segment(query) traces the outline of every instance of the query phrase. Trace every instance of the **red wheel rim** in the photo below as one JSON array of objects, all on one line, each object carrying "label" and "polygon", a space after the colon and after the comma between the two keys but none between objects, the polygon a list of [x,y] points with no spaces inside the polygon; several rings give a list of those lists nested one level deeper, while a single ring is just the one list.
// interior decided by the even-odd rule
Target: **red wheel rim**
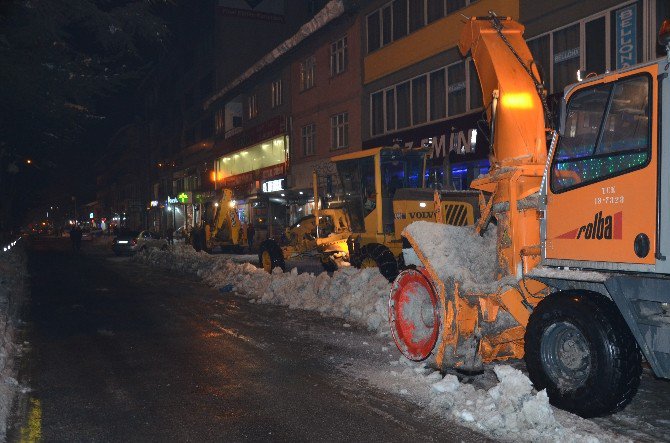
[{"label": "red wheel rim", "polygon": [[394,340],[398,348],[404,356],[411,360],[418,361],[425,359],[429,356],[436,343],[439,331],[439,326],[437,304],[437,295],[425,270],[415,270],[411,269],[402,272],[393,283],[389,298],[389,321]]}]

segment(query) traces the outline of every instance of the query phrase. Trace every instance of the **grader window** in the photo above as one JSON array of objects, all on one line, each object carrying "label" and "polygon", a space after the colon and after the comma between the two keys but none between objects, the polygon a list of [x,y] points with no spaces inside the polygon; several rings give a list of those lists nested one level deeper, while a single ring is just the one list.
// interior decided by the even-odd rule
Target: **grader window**
[{"label": "grader window", "polygon": [[375,207],[375,198],[376,194],[374,160],[372,157],[363,157],[365,158],[341,161],[337,162],[336,165],[341,181],[345,195],[345,206],[349,215],[353,232],[363,232],[364,228],[364,217],[368,215]]},{"label": "grader window", "polygon": [[645,75],[638,75],[623,79],[613,83],[602,84],[576,92],[570,99],[568,103],[565,122],[551,169],[551,188],[553,193],[559,193],[631,171],[645,166],[650,158],[650,110],[651,78]]}]

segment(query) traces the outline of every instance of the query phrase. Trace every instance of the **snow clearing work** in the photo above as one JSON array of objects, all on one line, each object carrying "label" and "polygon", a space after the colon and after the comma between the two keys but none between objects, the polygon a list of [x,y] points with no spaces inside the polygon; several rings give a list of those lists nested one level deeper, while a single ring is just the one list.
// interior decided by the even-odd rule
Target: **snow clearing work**
[{"label": "snow clearing work", "polygon": [[[565,89],[560,129],[554,129],[541,77],[523,35],[524,27],[515,21],[492,14],[470,18],[463,27],[458,48],[463,56],[471,55],[479,76],[491,137],[489,172],[473,181],[470,187],[480,191],[481,217],[474,228],[441,226],[435,223],[413,223],[402,232],[412,252],[404,262],[415,266],[397,276],[390,297],[390,323],[398,347],[409,360],[425,361],[438,370],[482,371],[486,363],[524,358],[534,388],[546,391],[551,404],[586,417],[604,416],[627,407],[639,387],[643,356],[657,376],[670,379],[668,303],[667,227],[670,215],[661,208],[667,199],[670,162],[660,154],[668,145],[670,120],[662,108],[669,101],[668,59],[662,59],[593,77]],[[670,28],[664,27],[658,41],[670,49]]]},{"label": "snow clearing work", "polygon": [[[525,373],[522,360],[511,360],[505,364],[487,364],[479,375],[466,375],[452,371],[441,373],[425,362],[415,362],[403,356],[399,358],[386,319],[388,315],[388,295],[392,285],[375,269],[342,268],[330,276],[326,273],[299,273],[296,269],[283,273],[278,270],[270,274],[250,263],[236,263],[224,256],[196,252],[190,247],[179,245],[168,251],[155,251],[135,256],[132,260],[175,272],[197,275],[205,282],[221,291],[221,297],[232,295],[244,297],[251,303],[261,303],[286,306],[291,309],[314,311],[324,316],[342,319],[342,333],[325,332],[317,337],[328,347],[361,351],[367,357],[348,359],[341,369],[348,374],[401,397],[424,408],[429,412],[497,439],[527,441],[590,441],[594,442],[623,441],[655,441],[670,430],[661,417],[651,416],[646,402],[652,401],[657,404],[668,384],[645,377],[639,405],[635,403],[625,411],[603,419],[587,420],[551,406],[546,391],[536,391]],[[299,334],[318,334],[309,328]]]}]

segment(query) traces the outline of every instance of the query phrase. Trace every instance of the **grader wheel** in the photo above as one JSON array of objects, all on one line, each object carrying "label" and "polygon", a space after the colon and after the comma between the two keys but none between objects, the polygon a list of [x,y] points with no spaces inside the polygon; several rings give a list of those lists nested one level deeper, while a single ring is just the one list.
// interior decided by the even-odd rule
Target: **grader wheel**
[{"label": "grader wheel", "polygon": [[271,273],[274,268],[278,267],[285,271],[285,263],[282,251],[278,244],[272,240],[264,240],[259,247],[259,259],[260,267],[269,273]]},{"label": "grader wheel", "polygon": [[398,265],[395,257],[391,251],[384,245],[375,243],[371,243],[362,247],[360,255],[357,260],[352,260],[352,264],[360,269],[374,267],[379,268],[380,273],[391,282],[398,276]]}]

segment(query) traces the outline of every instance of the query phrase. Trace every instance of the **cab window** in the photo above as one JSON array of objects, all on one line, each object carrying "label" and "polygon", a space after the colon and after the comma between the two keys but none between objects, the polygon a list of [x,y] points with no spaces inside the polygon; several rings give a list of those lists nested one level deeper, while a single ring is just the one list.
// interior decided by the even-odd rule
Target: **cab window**
[{"label": "cab window", "polygon": [[644,167],[650,159],[650,111],[651,78],[646,75],[639,75],[611,83],[598,85],[576,92],[568,101],[565,124],[552,163],[550,186],[553,193],[559,193]]}]

